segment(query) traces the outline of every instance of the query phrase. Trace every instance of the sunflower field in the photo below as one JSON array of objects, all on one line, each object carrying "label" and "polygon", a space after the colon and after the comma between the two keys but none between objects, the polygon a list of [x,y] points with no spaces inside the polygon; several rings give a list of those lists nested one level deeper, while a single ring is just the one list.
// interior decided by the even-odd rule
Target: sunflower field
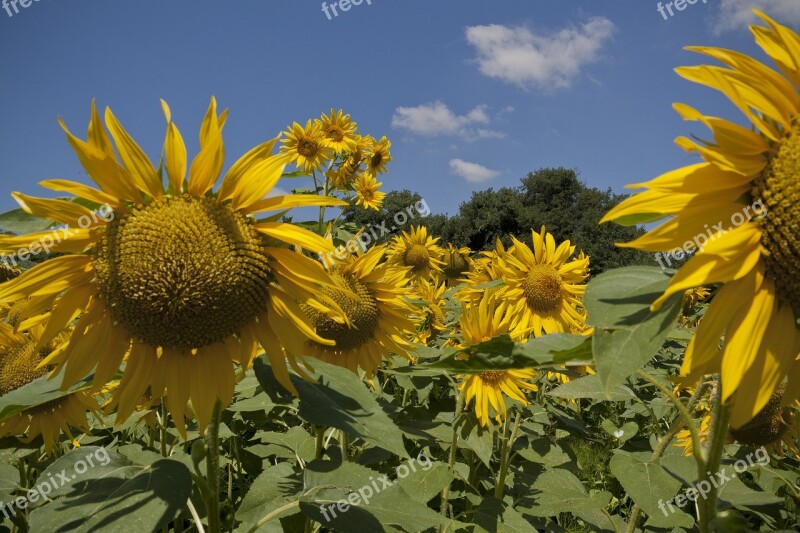
[{"label": "sunflower field", "polygon": [[[800,378],[800,35],[763,14],[752,35],[775,66],[724,48],[693,47],[715,64],[679,68],[682,78],[722,93],[751,123],[746,127],[675,103],[681,117],[710,129],[709,140],[681,136],[676,144],[696,157],[693,163],[631,187],[639,190],[606,213],[598,223],[646,227],[645,234],[617,246],[662,253],[702,240],[674,269],[636,265],[593,273],[591,256],[540,226],[480,252],[448,243],[413,219],[386,238],[344,220],[341,208],[380,209],[393,158],[390,138],[365,133],[343,109],[293,124],[263,144],[229,160],[222,134],[227,121],[242,120],[242,110],[220,109],[213,96],[199,131],[199,152],[191,154],[165,100],[162,153],[150,157],[111,111],[91,103],[86,135],[60,120],[66,140],[93,186],[59,178],[39,183],[58,197],[12,193],[20,209],[0,215],[0,317],[0,531],[305,532],[691,532],[800,531],[800,456],[797,448]],[[709,226],[739,214],[741,223],[730,229]]]}]

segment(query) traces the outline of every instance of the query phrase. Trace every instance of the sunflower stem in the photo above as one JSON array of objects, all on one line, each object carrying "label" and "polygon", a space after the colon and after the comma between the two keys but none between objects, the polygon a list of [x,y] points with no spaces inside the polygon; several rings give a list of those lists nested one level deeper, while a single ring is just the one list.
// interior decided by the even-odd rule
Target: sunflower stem
[{"label": "sunflower stem", "polygon": [[167,448],[167,414],[168,412],[164,401],[162,397],[160,408],[161,412],[159,428],[160,448],[161,453],[162,457],[168,457]]},{"label": "sunflower stem", "polygon": [[[457,390],[457,396],[453,422],[453,428],[451,444],[449,455],[448,464],[451,470],[454,468],[457,452],[458,430],[458,422],[463,410],[464,404],[464,390]],[[442,489],[441,496],[441,503],[440,512],[443,517],[446,517],[447,513],[450,488],[450,483]],[[442,533],[447,529],[443,523],[438,530]]]},{"label": "sunflower stem", "polygon": [[722,400],[721,385],[719,378],[717,378],[717,387],[712,409],[712,416],[708,440],[710,444],[707,450],[705,464],[700,473],[700,484],[704,481],[710,486],[705,499],[698,507],[699,520],[698,527],[701,533],[709,533],[712,522],[716,516],[718,491],[715,478],[720,468],[722,456],[727,436],[731,413],[729,409]]},{"label": "sunflower stem", "polygon": [[350,440],[349,436],[346,431],[340,429],[340,442],[342,458],[343,462],[349,462],[351,459],[349,447],[350,447]]},{"label": "sunflower stem", "polygon": [[322,459],[325,450],[324,441],[325,432],[326,428],[322,426],[315,426],[316,441],[315,448],[315,459]]},{"label": "sunflower stem", "polygon": [[507,422],[504,428],[503,436],[503,440],[501,448],[501,461],[497,481],[495,488],[495,498],[502,501],[504,494],[504,490],[507,473],[510,465],[510,452],[517,435],[520,426],[521,418],[521,413],[517,410],[510,437],[507,437]]},{"label": "sunflower stem", "polygon": [[206,459],[207,471],[208,497],[207,501],[208,517],[208,531],[211,533],[221,533],[219,493],[220,495],[219,478],[219,429],[221,417],[221,402],[217,399],[214,405],[211,421],[207,430],[206,440],[207,454]]}]

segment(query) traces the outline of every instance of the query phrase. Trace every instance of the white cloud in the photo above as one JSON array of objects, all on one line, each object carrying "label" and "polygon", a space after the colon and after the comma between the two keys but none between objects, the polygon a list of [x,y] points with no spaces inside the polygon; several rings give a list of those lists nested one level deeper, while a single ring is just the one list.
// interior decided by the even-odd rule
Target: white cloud
[{"label": "white cloud", "polygon": [[392,127],[405,129],[416,134],[430,137],[437,136],[459,136],[471,140],[482,138],[504,138],[505,134],[485,128],[473,128],[474,125],[488,125],[491,121],[485,104],[477,106],[464,115],[456,115],[445,103],[439,101],[412,107],[397,107],[392,120]]},{"label": "white cloud", "polygon": [[524,87],[533,87],[547,89],[569,87],[580,73],[583,67],[598,60],[601,48],[611,37],[615,30],[614,24],[606,17],[596,17],[577,27],[568,27],[552,34],[534,33],[527,28],[496,25],[471,26],[466,28],[466,39],[475,47],[480,71],[487,76]]},{"label": "white cloud", "polygon": [[717,34],[731,30],[746,30],[747,26],[759,20],[753,13],[752,9],[760,9],[783,24],[800,24],[800,2],[796,0],[721,0],[719,16],[715,24],[714,29]]},{"label": "white cloud", "polygon": [[499,172],[488,168],[479,164],[465,161],[461,159],[452,159],[449,164],[453,173],[462,177],[471,183],[483,183],[499,175]]}]

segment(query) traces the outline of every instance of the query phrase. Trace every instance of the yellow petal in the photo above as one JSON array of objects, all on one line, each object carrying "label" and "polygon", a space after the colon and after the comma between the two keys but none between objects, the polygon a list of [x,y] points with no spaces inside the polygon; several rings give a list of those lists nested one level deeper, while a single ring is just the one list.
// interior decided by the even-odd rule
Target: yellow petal
[{"label": "yellow petal", "polygon": [[106,108],[105,116],[106,124],[116,145],[121,160],[124,166],[128,171],[131,178],[138,189],[152,197],[158,199],[163,196],[163,184],[151,162],[139,145],[134,141],[112,113],[110,108]]},{"label": "yellow petal", "polygon": [[200,142],[200,151],[192,162],[189,173],[188,192],[194,196],[203,196],[211,189],[216,182],[221,172],[224,162],[224,146],[221,128],[216,112],[216,101],[212,97],[211,104],[201,127]]},{"label": "yellow petal", "polygon": [[722,235],[709,243],[680,268],[678,272],[672,279],[664,294],[655,301],[651,306],[654,311],[659,309],[665,300],[674,294],[691,288],[718,283],[730,282],[744,277],[755,268],[761,257],[761,242],[762,230],[757,224],[748,223]]},{"label": "yellow petal", "polygon": [[278,136],[254,148],[249,151],[233,164],[226,174],[221,184],[218,197],[221,202],[231,198],[243,175],[254,165],[270,157],[273,149],[280,136]]},{"label": "yellow petal", "polygon": [[262,222],[253,225],[253,228],[261,233],[290,244],[299,246],[312,252],[326,252],[335,250],[332,243],[320,236],[310,231],[292,224],[277,222]]}]

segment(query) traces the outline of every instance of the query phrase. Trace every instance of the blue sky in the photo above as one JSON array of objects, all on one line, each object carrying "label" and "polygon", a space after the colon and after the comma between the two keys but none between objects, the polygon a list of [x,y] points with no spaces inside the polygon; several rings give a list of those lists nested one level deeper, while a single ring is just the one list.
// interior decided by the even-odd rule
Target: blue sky
[{"label": "blue sky", "polygon": [[158,98],[167,100],[192,154],[196,149],[196,133],[211,95],[232,112],[225,129],[227,165],[251,147],[277,134],[293,121],[303,121],[335,107],[350,113],[363,132],[392,139],[394,160],[383,182],[387,190],[408,188],[422,193],[433,211],[453,214],[473,190],[514,185],[528,172],[544,166],[576,167],[589,185],[621,191],[625,183],[643,181],[693,159],[671,143],[678,134],[705,133],[694,124],[682,123],[670,106],[681,100],[711,114],[739,120],[735,110],[717,94],[679,79],[673,67],[701,62],[702,58],[681,49],[688,44],[709,44],[760,54],[746,29],[750,7],[761,7],[795,29],[800,25],[800,3],[795,0],[698,0],[665,20],[652,0],[499,1],[455,0],[370,0],[328,19],[318,0],[136,0],[35,0],[11,16],[0,10],[0,211],[14,207],[11,191],[47,196],[36,183],[49,177],[88,181],[55,120],[60,115],[77,134],[84,136],[91,98],[110,108],[154,160],[159,155],[165,127]]}]

